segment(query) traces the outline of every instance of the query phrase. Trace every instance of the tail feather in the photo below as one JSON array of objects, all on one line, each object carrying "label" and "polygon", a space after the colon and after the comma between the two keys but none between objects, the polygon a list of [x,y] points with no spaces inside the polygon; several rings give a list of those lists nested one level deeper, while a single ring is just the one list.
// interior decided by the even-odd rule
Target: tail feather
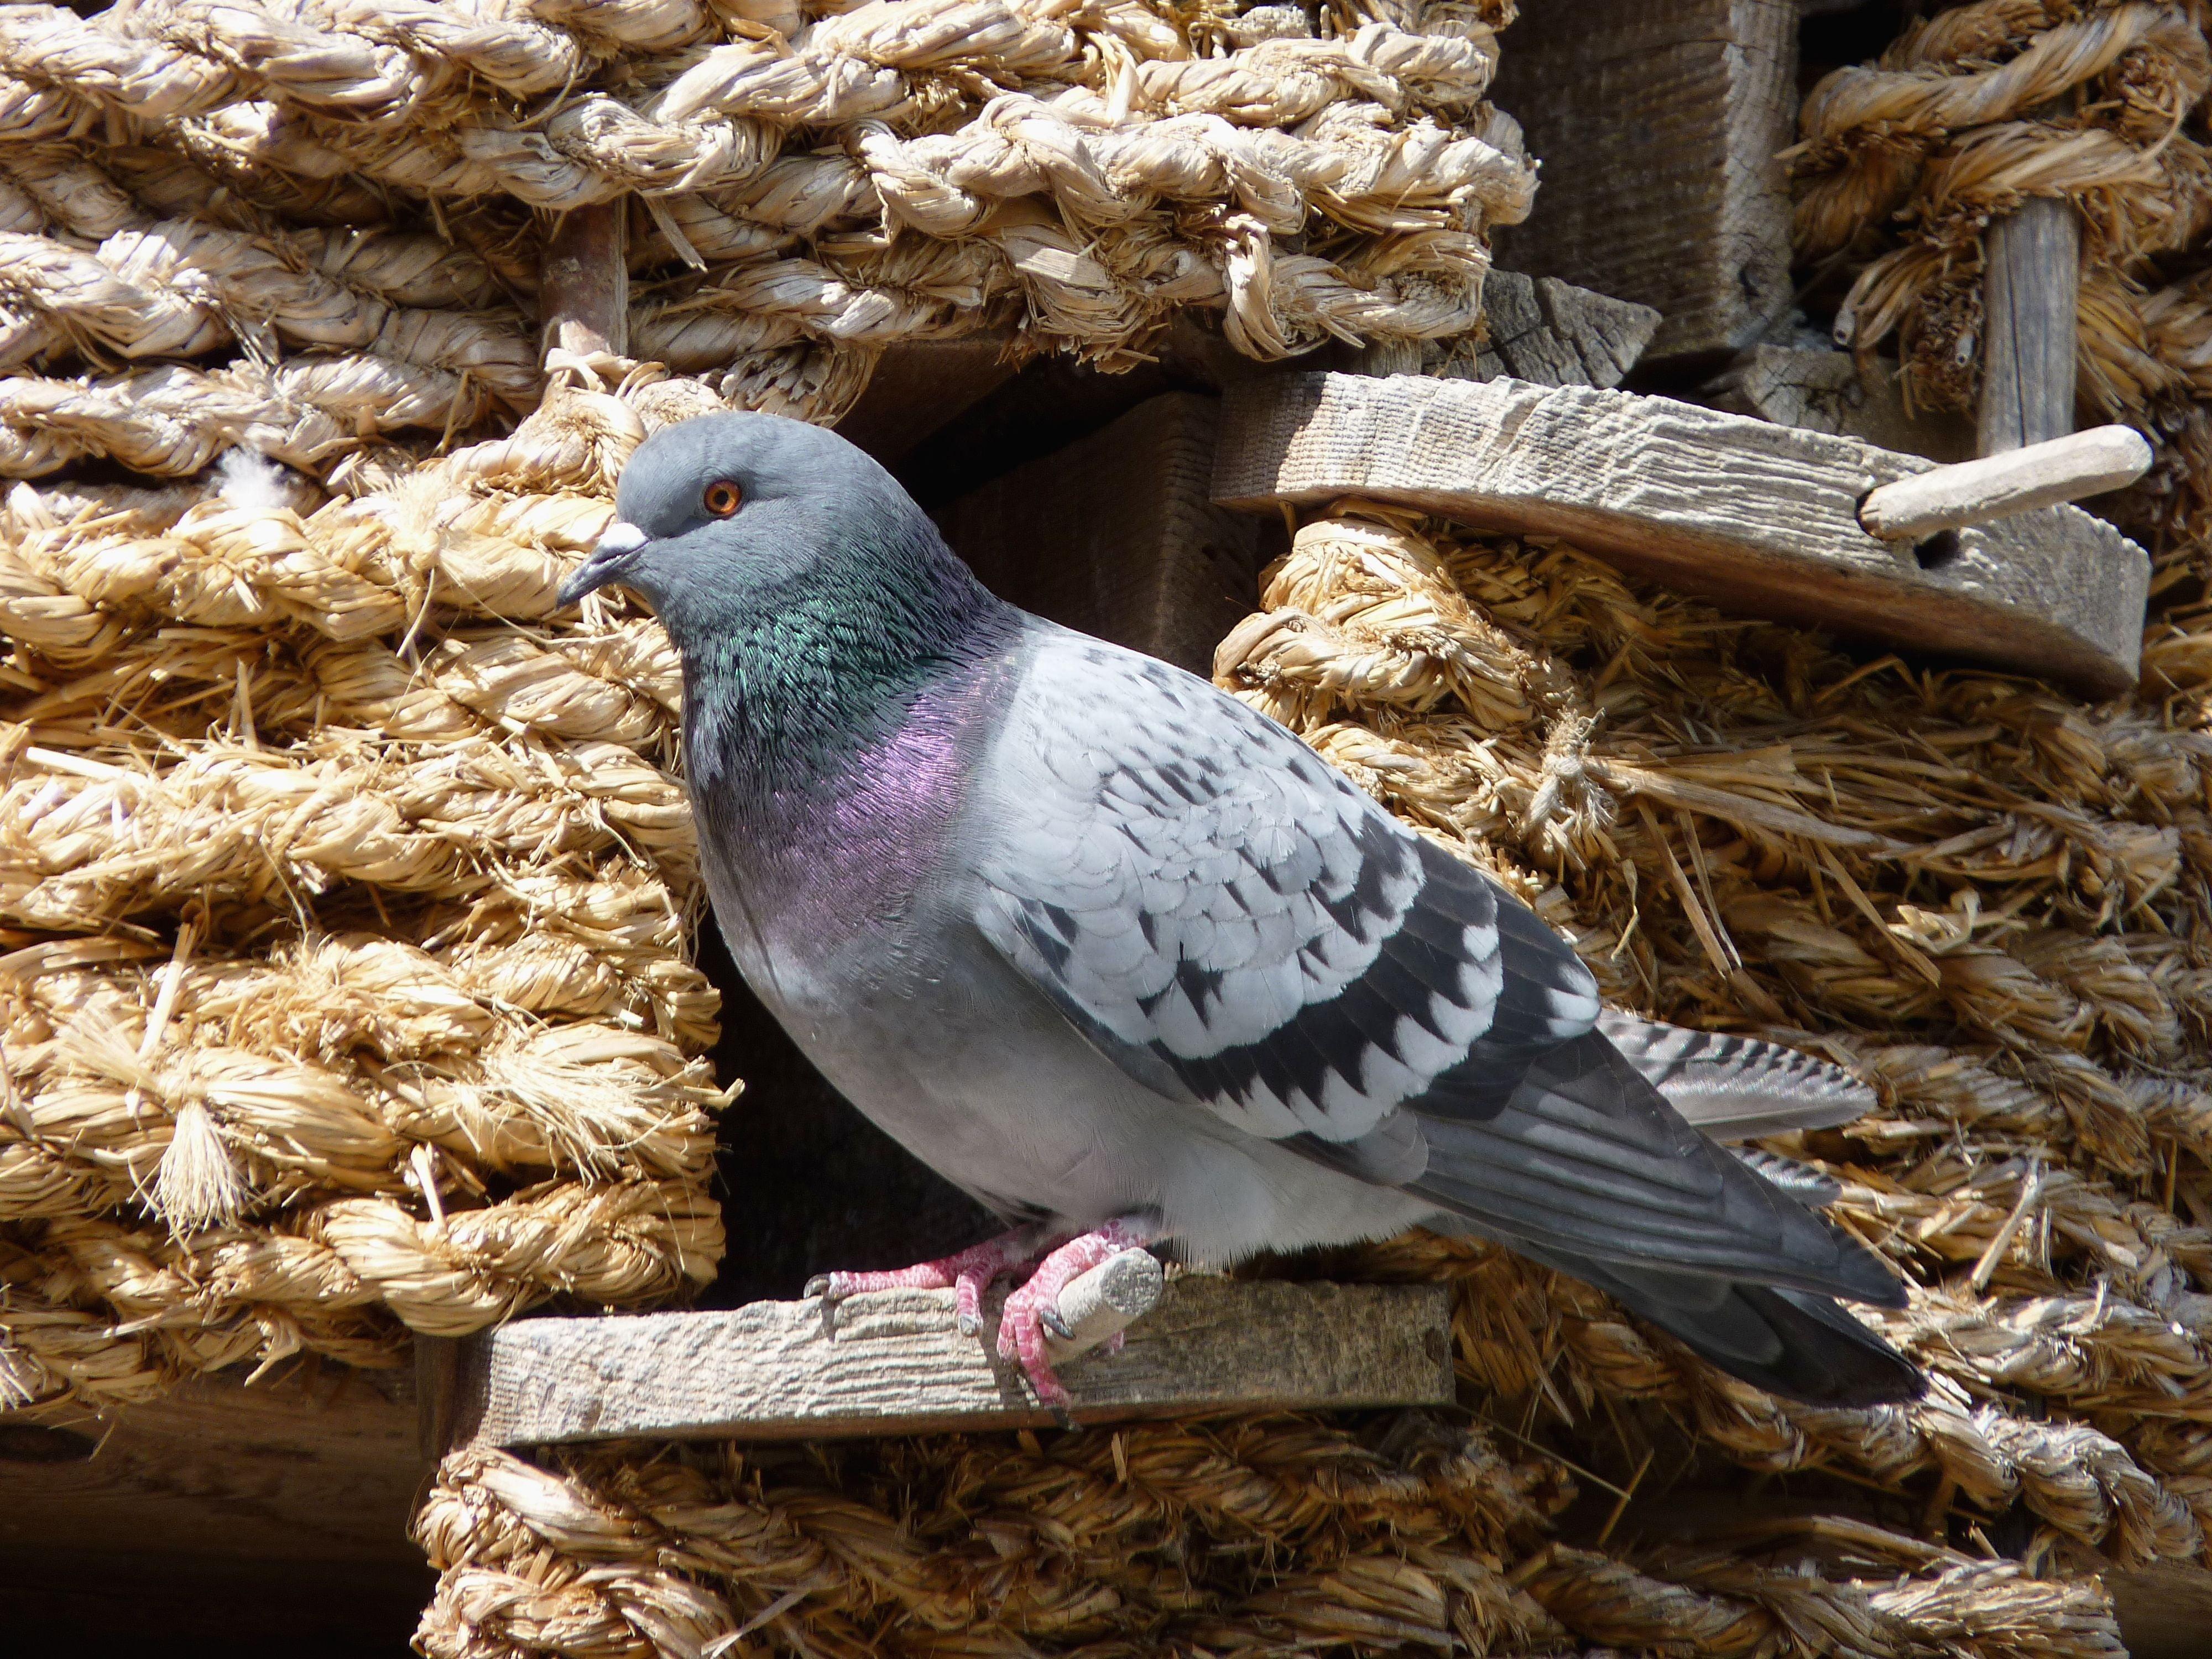
[{"label": "tail feather", "polygon": [[1753,1147],[1738,1146],[1730,1149],[1740,1163],[1806,1206],[1817,1210],[1826,1209],[1842,1197],[1843,1183],[1817,1168]]},{"label": "tail feather", "polygon": [[1799,1050],[1761,1040],[1672,1026],[1608,1009],[1599,1016],[1598,1028],[1686,1120],[1715,1139],[1730,1141],[1847,1124],[1874,1109],[1877,1100],[1872,1090],[1844,1070]]},{"label": "tail feather", "polygon": [[1540,1054],[1497,1104],[1499,1085],[1463,1101],[1448,1077],[1414,1107],[1426,1159],[1407,1188],[1437,1200],[1466,1227],[1598,1288],[1729,1374],[1778,1394],[1820,1406],[1857,1407],[1917,1397],[1924,1382],[1919,1370],[1831,1297],[1901,1308],[1905,1291],[1883,1259],[1814,1210],[1834,1196],[1834,1185],[1818,1172],[1755,1152],[1729,1153],[1672,1111],[1646,1069],[1595,1032]]},{"label": "tail feather", "polygon": [[1727,1373],[1781,1396],[1821,1407],[1853,1408],[1917,1399],[1925,1389],[1925,1377],[1917,1366],[1827,1297],[1741,1282],[1658,1273],[1523,1249],[1532,1258],[1594,1285]]}]

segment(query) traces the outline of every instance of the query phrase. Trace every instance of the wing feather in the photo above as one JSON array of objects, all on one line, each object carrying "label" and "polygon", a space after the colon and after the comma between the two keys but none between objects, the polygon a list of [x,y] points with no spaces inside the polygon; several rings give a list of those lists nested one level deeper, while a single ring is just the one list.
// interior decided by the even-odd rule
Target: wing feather
[{"label": "wing feather", "polygon": [[1284,729],[1179,671],[1072,634],[1046,629],[991,752],[979,798],[984,822],[1019,827],[979,836],[977,925],[1109,1056],[1149,1087],[1364,1180],[1413,1190],[1503,1241],[1632,1269],[1686,1269],[1887,1301],[1896,1293],[1883,1268],[1801,1206],[1690,1127],[1594,1027],[1601,1011],[1595,981],[1571,948],[1501,886],[1407,830]]}]

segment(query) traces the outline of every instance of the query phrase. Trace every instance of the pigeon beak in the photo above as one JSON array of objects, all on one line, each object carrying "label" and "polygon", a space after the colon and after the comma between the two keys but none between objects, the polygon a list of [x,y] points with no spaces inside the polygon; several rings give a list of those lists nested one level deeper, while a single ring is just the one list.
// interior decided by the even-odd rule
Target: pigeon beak
[{"label": "pigeon beak", "polygon": [[583,564],[564,579],[556,595],[561,606],[571,605],[585,596],[623,577],[631,556],[648,542],[646,533],[632,524],[617,520],[609,526]]}]

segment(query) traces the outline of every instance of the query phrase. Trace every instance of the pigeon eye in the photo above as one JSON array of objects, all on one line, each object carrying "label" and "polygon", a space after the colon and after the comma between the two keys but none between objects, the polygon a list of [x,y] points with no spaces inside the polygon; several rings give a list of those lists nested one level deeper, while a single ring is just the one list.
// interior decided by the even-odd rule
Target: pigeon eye
[{"label": "pigeon eye", "polygon": [[704,492],[703,503],[707,511],[719,518],[727,518],[734,514],[742,504],[743,494],[737,484],[728,480],[720,480],[709,484]]}]

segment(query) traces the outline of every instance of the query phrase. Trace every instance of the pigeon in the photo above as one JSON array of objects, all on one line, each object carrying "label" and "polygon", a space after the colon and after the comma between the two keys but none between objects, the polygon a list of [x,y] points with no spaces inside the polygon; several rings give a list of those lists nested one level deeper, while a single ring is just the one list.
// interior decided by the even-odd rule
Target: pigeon
[{"label": "pigeon", "polygon": [[744,979],[834,1087],[906,1148],[1004,1220],[1003,1236],[933,1263],[828,1274],[808,1291],[831,1298],[902,1285],[952,1288],[963,1330],[981,1333],[984,1291],[1009,1276],[996,1343],[1049,1406],[1068,1399],[1045,1353],[1060,1290],[1088,1267],[1133,1246],[1218,1267],[1263,1253],[1382,1239],[1419,1226],[1491,1241],[1597,1287],[1732,1376],[1798,1401],[1851,1407],[1917,1395],[1918,1370],[1838,1304],[1904,1306],[1903,1287],[1880,1257],[1692,1126],[1661,1091],[1670,1082],[1712,1121],[1760,1133],[1790,1121],[1793,1088],[1822,1122],[1864,1096],[1790,1049],[1640,1024],[1607,1011],[1577,953],[1497,881],[1401,824],[1289,731],[1192,674],[1014,609],[984,589],[891,475],[834,432],[775,416],[721,412],[667,426],[637,448],[619,477],[616,520],[560,591],[563,604],[621,583],[654,609],[683,660],[684,763],[713,910]]}]

